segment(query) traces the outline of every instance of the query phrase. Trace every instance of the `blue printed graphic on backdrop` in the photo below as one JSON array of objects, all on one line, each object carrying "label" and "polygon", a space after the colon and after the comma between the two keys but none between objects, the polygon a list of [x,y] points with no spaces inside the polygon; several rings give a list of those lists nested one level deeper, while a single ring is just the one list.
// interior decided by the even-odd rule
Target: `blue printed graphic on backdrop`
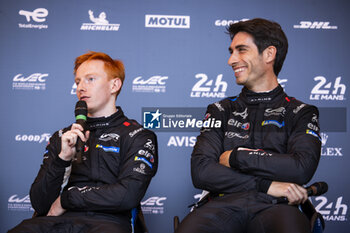
[{"label": "blue printed graphic on backdrop", "polygon": [[149,112],[151,111],[146,112],[146,110],[143,115],[144,127],[145,128],[156,129],[161,127],[161,117],[162,113],[159,112],[159,109],[158,109],[154,112]]}]

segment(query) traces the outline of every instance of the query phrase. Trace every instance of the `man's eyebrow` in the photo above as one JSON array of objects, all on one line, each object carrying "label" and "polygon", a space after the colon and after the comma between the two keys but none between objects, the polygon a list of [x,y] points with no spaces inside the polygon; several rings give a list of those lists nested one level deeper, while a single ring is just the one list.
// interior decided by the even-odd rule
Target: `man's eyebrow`
[{"label": "man's eyebrow", "polygon": [[[249,46],[247,45],[241,44],[243,45],[239,45],[235,46],[235,49],[249,48]],[[230,46],[228,49],[231,54],[233,51],[233,50]]]},{"label": "man's eyebrow", "polygon": [[244,48],[248,48],[249,46],[242,44],[243,45],[238,45],[234,47],[237,49]]}]

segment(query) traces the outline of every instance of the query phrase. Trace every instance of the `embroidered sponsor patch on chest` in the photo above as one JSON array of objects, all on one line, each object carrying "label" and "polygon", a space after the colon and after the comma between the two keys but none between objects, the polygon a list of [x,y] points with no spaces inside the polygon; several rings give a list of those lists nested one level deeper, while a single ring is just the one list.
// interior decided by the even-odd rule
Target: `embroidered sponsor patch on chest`
[{"label": "embroidered sponsor patch on chest", "polygon": [[284,122],[285,121],[279,122],[275,120],[266,120],[264,121],[263,121],[261,125],[263,126],[270,125],[274,125],[280,128],[281,128],[285,125]]},{"label": "embroidered sponsor patch on chest", "polygon": [[116,147],[110,146],[109,147],[98,144],[96,144],[96,148],[100,148],[104,150],[106,152],[110,152],[119,153],[120,149],[120,147]]}]

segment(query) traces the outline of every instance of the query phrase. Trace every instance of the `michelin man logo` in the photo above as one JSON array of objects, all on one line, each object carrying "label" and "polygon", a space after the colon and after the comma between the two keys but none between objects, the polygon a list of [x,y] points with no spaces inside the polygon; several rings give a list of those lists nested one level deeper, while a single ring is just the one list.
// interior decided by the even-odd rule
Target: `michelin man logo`
[{"label": "michelin man logo", "polygon": [[120,26],[120,24],[110,24],[108,20],[106,19],[107,17],[105,12],[101,12],[98,17],[96,17],[94,16],[94,12],[91,10],[88,11],[90,21],[94,23],[83,23],[80,29],[80,30],[93,31],[118,31]]},{"label": "michelin man logo", "polygon": [[92,10],[90,10],[88,11],[90,20],[94,23],[98,25],[106,25],[110,22],[106,19],[106,14],[107,13],[103,12],[100,13],[98,19],[97,17],[95,18],[93,14],[94,14]]}]

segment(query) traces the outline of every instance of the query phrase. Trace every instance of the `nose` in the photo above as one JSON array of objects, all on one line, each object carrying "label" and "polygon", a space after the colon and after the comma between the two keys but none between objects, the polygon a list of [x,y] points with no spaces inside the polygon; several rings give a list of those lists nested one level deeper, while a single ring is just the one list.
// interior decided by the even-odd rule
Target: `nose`
[{"label": "nose", "polygon": [[230,56],[228,60],[228,65],[230,66],[234,66],[234,63],[235,65],[238,61],[238,58],[237,53],[234,52],[236,51],[233,51]]},{"label": "nose", "polygon": [[86,90],[85,83],[82,79],[77,85],[77,93],[84,92]]}]

